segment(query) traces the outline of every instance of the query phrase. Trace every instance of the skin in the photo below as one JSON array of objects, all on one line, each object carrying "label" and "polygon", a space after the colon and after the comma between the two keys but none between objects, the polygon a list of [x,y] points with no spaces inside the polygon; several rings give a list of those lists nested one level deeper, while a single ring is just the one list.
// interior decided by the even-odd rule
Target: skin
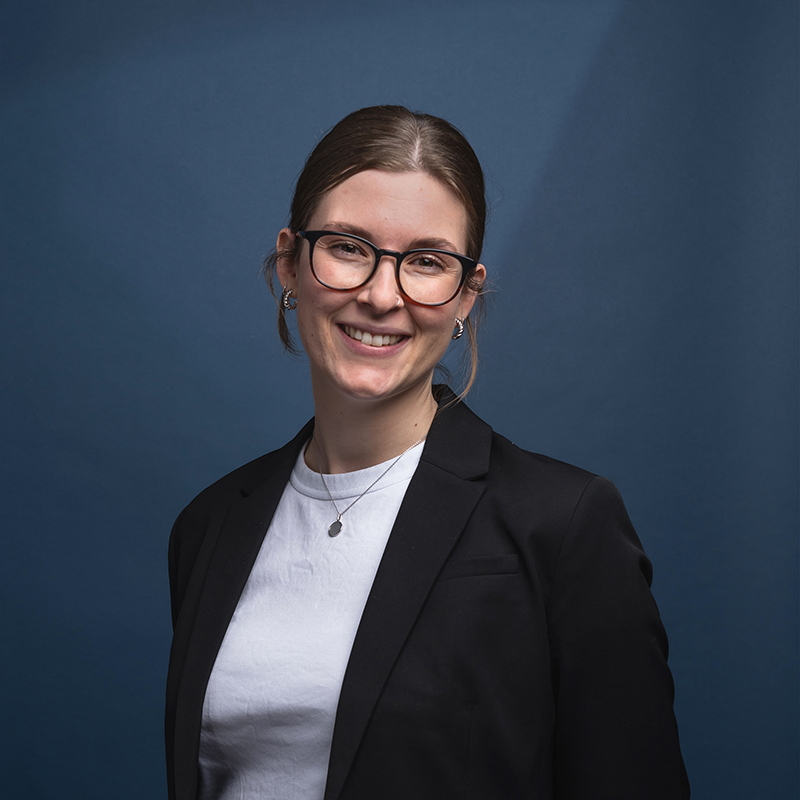
[{"label": "skin", "polygon": [[[317,465],[313,447],[307,450],[306,461],[312,469],[333,473],[366,468],[397,455],[426,434],[437,408],[431,393],[432,374],[451,341],[456,316],[465,320],[475,302],[475,293],[466,288],[448,304],[434,308],[418,306],[404,300],[397,284],[393,259],[383,258],[371,280],[359,289],[340,293],[321,286],[310,270],[308,243],[302,242],[298,263],[281,259],[276,268],[281,285],[290,288],[297,301],[298,332],[309,359],[316,420],[314,437],[323,463]],[[449,188],[425,173],[367,170],[355,175],[325,195],[307,227],[311,230],[346,230],[365,237],[380,248],[401,251],[428,246],[464,253],[466,246],[467,215],[461,201]],[[355,328],[374,335],[386,334],[403,336],[398,343],[377,348],[351,338],[344,327]],[[278,251],[292,245],[295,234],[285,227],[278,235]],[[481,283],[485,278],[485,268],[480,264],[475,278]]]}]

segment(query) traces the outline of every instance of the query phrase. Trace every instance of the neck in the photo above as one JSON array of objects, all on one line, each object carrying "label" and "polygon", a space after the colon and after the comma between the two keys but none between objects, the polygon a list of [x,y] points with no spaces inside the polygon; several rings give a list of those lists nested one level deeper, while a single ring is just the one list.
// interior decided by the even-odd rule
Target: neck
[{"label": "neck", "polygon": [[364,469],[397,456],[426,436],[437,408],[429,382],[416,390],[399,396],[378,401],[359,401],[337,395],[331,396],[315,390],[315,418],[314,439],[322,464],[318,463],[314,447],[308,447],[305,454],[306,464],[314,471],[334,474]]}]

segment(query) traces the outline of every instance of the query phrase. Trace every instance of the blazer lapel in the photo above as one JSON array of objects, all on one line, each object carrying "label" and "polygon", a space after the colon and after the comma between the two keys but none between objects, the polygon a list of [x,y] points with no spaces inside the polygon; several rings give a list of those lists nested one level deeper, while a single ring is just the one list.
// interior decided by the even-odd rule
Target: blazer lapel
[{"label": "blazer lapel", "polygon": [[[491,429],[464,406],[460,404],[440,411],[430,430],[420,463],[406,493],[373,584],[354,643],[341,691],[331,751],[325,800],[338,798],[377,700],[408,635],[441,569],[462,533],[485,487],[482,481],[475,480],[488,472]],[[454,399],[448,389],[441,402]]]},{"label": "blazer lapel", "polygon": [[195,576],[202,584],[198,591],[199,600],[183,662],[192,667],[182,671],[178,690],[176,710],[175,752],[190,754],[186,759],[176,759],[175,779],[178,797],[194,797],[196,792],[198,753],[203,704],[207,683],[225,634],[303,443],[310,437],[314,421],[308,423],[292,441],[273,454],[258,477],[241,488],[242,497],[229,508],[222,523],[205,575]]}]

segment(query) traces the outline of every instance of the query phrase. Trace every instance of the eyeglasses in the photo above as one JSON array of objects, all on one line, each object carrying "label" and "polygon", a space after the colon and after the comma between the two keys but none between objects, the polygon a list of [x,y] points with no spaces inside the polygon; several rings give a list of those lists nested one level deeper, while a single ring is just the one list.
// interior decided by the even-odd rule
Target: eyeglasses
[{"label": "eyeglasses", "polygon": [[387,256],[395,259],[398,285],[405,298],[415,304],[425,306],[439,306],[448,303],[459,293],[469,272],[477,266],[477,262],[466,256],[434,248],[423,248],[402,252],[380,249],[367,240],[351,234],[328,231],[296,231],[297,235],[309,242],[310,250],[309,257],[313,274],[324,287],[339,291],[350,291],[365,285],[373,276],[382,257]]}]

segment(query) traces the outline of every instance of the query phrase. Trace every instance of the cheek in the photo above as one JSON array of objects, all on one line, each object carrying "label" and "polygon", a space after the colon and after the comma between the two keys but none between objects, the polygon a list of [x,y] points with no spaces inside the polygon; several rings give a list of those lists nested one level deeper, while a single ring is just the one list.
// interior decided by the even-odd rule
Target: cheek
[{"label": "cheek", "polygon": [[452,313],[448,306],[446,311],[439,309],[435,315],[428,312],[431,315],[424,319],[419,319],[419,324],[422,330],[426,332],[431,348],[437,352],[443,353],[449,345],[454,325],[454,309]]},{"label": "cheek", "polygon": [[318,321],[318,314],[312,309],[306,306],[302,312],[298,309],[297,324],[298,328],[298,332],[307,350],[309,345],[319,338],[319,333],[317,329]]},{"label": "cheek", "polygon": [[431,330],[441,334],[451,330],[454,324],[455,317],[457,316],[458,307],[456,301],[452,301],[445,306],[425,310],[425,317],[420,320],[422,324],[427,325]]},{"label": "cheek", "polygon": [[311,275],[311,279],[301,279],[299,286],[298,305],[296,312],[298,331],[306,349],[315,342],[325,341],[332,334],[331,325],[331,315],[335,313],[342,303],[342,298],[338,293],[332,292],[319,285]]}]

